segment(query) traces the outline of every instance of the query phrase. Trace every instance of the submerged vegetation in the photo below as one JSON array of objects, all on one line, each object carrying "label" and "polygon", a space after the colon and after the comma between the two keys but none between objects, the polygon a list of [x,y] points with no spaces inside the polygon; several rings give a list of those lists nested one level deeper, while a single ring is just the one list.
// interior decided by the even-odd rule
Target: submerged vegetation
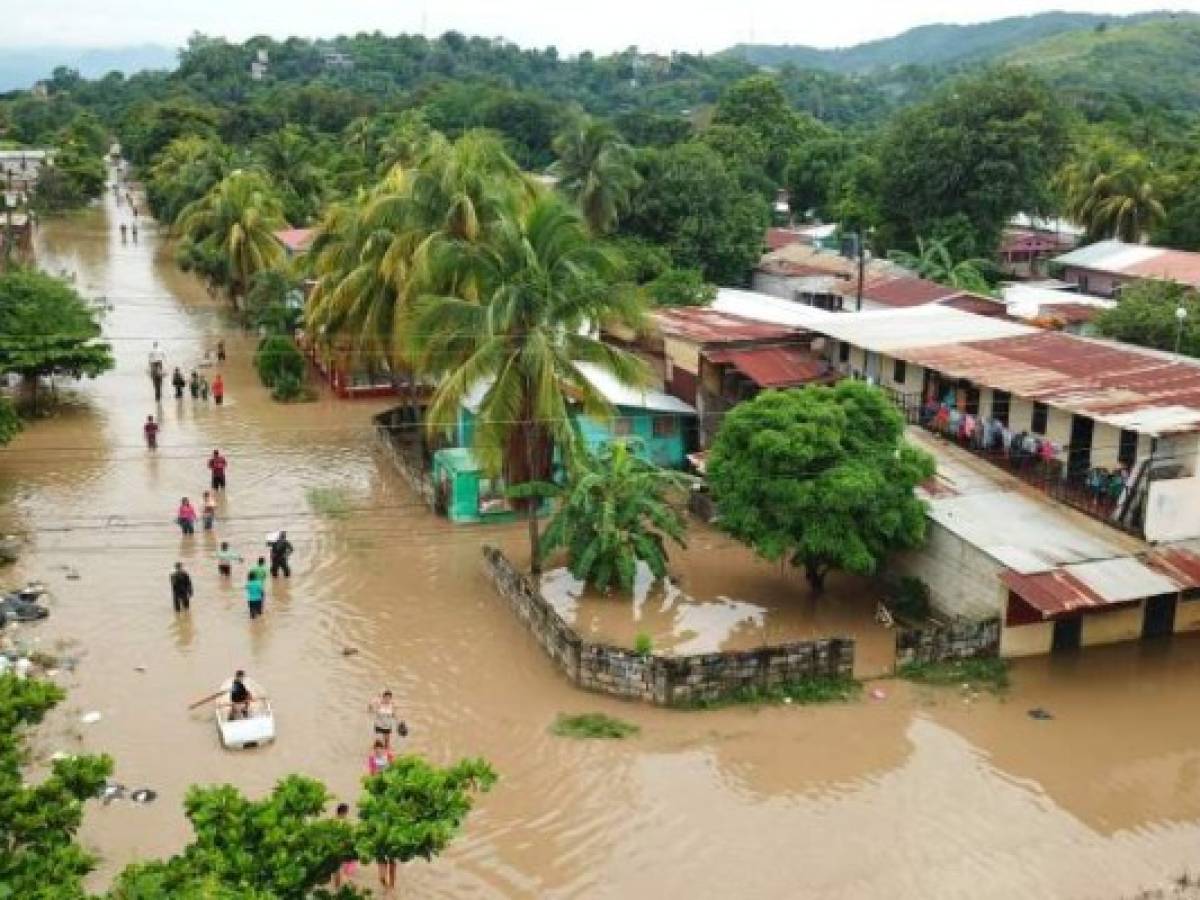
[{"label": "submerged vegetation", "polygon": [[750,705],[765,705],[788,704],[811,705],[852,702],[860,697],[863,685],[860,681],[848,676],[814,676],[787,682],[767,688],[757,687],[741,687],[726,697],[716,700],[696,700],[683,704],[686,708],[709,709],[741,704]]},{"label": "submerged vegetation", "polygon": [[999,694],[1010,685],[1008,660],[988,657],[946,661],[934,663],[915,663],[900,667],[897,673],[900,677],[921,684],[943,687],[958,687],[973,691],[987,691]]},{"label": "submerged vegetation", "polygon": [[551,728],[551,732],[556,736],[577,739],[597,739],[618,740],[640,734],[640,727],[602,713],[587,713],[578,715],[559,714]]}]

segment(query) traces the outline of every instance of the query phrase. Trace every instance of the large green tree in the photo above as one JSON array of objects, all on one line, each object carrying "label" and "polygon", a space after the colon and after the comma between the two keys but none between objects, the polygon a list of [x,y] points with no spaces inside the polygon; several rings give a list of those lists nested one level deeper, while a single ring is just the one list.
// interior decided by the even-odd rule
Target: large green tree
[{"label": "large green tree", "polygon": [[761,196],[742,187],[713,149],[694,141],[659,150],[643,151],[638,164],[644,181],[633,197],[630,212],[622,226],[622,232],[665,246],[677,267],[703,270],[706,279],[714,283],[730,285],[745,284],[764,249],[764,233],[769,220],[768,204]]},{"label": "large green tree", "polygon": [[578,205],[594,234],[603,235],[614,230],[620,217],[628,206],[630,195],[641,181],[635,168],[633,151],[609,124],[591,120],[581,120],[554,139],[554,148],[559,158],[548,170],[559,179],[558,188]]},{"label": "large green tree", "polygon": [[929,101],[901,112],[886,131],[879,154],[884,163],[881,169],[879,205],[887,246],[897,249],[913,249],[917,237],[938,234],[948,219],[962,215],[975,231],[973,242],[977,255],[990,255],[1006,223],[1018,212],[1037,212],[1050,207],[1050,181],[1064,161],[1069,144],[1069,120],[1066,110],[1046,86],[1025,69],[996,68],[953,82]]},{"label": "large green tree", "polygon": [[112,368],[114,363],[110,345],[99,340],[101,331],[95,313],[73,287],[66,282],[32,269],[16,269],[0,275],[0,371],[22,375],[34,409],[38,406],[40,380],[45,377],[65,375],[76,378],[96,376]]},{"label": "large green tree", "polygon": [[[1172,282],[1146,280],[1126,286],[1116,307],[1103,311],[1094,322],[1101,333],[1121,341],[1161,350],[1174,351],[1178,341],[1182,354],[1200,357],[1200,294],[1195,289]],[[1176,314],[1181,307],[1187,314],[1181,324]]]},{"label": "large green tree", "polygon": [[25,731],[40,722],[46,713],[62,700],[63,692],[54,684],[35,679],[19,679],[11,674],[0,675],[0,894],[14,898],[46,898],[50,900],[82,900],[86,895],[82,879],[92,870],[96,859],[76,842],[86,800],[96,797],[112,768],[108,757],[78,756],[54,761],[49,777],[30,783],[24,778],[22,769],[29,760],[25,745]]},{"label": "large green tree", "polygon": [[[574,400],[589,414],[607,419],[613,414],[608,402],[581,370],[580,361],[597,365],[624,384],[640,384],[647,374],[639,359],[594,337],[596,323],[609,320],[639,327],[641,310],[635,292],[614,290],[610,280],[618,265],[610,250],[592,239],[577,210],[555,194],[542,193],[513,216],[501,218],[482,241],[441,240],[434,254],[434,266],[454,273],[460,284],[470,283],[472,298],[454,294],[421,298],[409,334],[418,368],[439,378],[428,409],[428,427],[435,432],[449,430],[457,421],[460,407],[469,394],[486,384],[478,409],[476,450],[485,469],[514,485],[549,481],[555,449],[570,458],[579,438],[570,421]],[[537,502],[526,500],[532,570],[540,571]]]},{"label": "large green tree", "polygon": [[723,421],[707,461],[709,482],[718,508],[720,528],[751,546],[763,558],[801,566],[814,593],[823,589],[828,572],[837,568],[866,575],[877,571],[891,551],[919,546],[925,535],[925,508],[913,489],[934,474],[933,459],[904,440],[905,421],[880,389],[855,381],[844,381],[833,387],[816,386],[781,392],[770,391],[734,408]]},{"label": "large green tree", "polygon": [[778,80],[771,75],[755,75],[734,83],[720,96],[713,119],[715,125],[742,126],[757,134],[763,142],[766,152],[766,171],[773,183],[778,186],[784,182],[789,154],[804,142],[821,139],[830,133],[827,129],[806,113],[799,112],[791,106]]},{"label": "large green tree", "polygon": [[542,538],[542,551],[546,556],[565,548],[570,572],[602,592],[614,587],[627,592],[633,589],[638,562],[645,563],[657,579],[668,574],[667,539],[685,547],[686,522],[677,505],[687,490],[683,475],[660,468],[640,458],[628,441],[618,440],[594,453],[582,454],[571,470],[567,484],[554,492],[562,499]]}]

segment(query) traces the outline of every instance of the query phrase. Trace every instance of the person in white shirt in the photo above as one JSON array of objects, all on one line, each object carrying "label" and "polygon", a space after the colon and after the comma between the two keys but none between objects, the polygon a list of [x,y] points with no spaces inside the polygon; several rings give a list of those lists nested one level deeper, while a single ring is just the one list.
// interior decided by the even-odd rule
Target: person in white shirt
[{"label": "person in white shirt", "polygon": [[149,370],[154,389],[156,403],[161,401],[165,367],[165,355],[155,341],[149,354]]}]

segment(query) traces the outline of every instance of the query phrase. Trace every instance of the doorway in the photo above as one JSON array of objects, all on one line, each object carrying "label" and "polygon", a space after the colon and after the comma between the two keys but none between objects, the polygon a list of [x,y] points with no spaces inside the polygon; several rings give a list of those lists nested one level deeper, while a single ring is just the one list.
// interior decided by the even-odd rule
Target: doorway
[{"label": "doorway", "polygon": [[1082,615],[1070,618],[1059,619],[1054,622],[1052,646],[1052,652],[1072,651],[1080,648],[1082,632]]},{"label": "doorway", "polygon": [[1173,634],[1174,630],[1177,597],[1173,593],[1149,598],[1145,606],[1142,634],[1142,638],[1155,638],[1167,636]]},{"label": "doorway", "polygon": [[1085,416],[1073,415],[1072,420],[1068,462],[1068,478],[1072,481],[1080,481],[1085,477],[1091,466],[1091,456],[1094,427],[1094,420]]}]

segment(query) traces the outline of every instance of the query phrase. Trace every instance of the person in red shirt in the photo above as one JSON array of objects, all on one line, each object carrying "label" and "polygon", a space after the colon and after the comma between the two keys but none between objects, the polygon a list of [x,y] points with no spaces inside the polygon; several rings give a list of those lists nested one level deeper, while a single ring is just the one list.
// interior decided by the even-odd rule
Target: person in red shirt
[{"label": "person in red shirt", "polygon": [[211,485],[213,491],[223,491],[226,486],[226,479],[227,459],[220,454],[219,450],[214,449],[212,455],[207,464],[211,474]]},{"label": "person in red shirt", "polygon": [[223,404],[224,392],[225,388],[222,376],[219,372],[215,376],[211,384],[211,391],[215,404],[219,406]]},{"label": "person in red shirt", "polygon": [[157,448],[157,435],[159,430],[159,426],[152,415],[148,415],[143,428],[146,442],[149,449],[153,450]]}]

